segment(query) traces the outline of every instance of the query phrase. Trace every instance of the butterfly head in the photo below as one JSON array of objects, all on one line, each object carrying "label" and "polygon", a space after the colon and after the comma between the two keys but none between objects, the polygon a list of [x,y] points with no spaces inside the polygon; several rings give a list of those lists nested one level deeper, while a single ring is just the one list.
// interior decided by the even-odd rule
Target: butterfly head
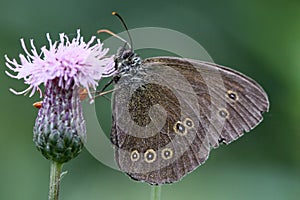
[{"label": "butterfly head", "polygon": [[118,51],[118,52],[115,59],[115,67],[117,71],[117,76],[121,76],[129,74],[133,75],[134,74],[137,72],[141,65],[142,61],[141,57],[140,57],[131,49],[126,49],[123,47],[121,47]]}]

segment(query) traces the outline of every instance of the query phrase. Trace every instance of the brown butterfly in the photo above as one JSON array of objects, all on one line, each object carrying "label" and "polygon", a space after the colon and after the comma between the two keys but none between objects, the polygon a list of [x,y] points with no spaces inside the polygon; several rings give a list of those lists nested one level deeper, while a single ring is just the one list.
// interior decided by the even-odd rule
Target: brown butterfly
[{"label": "brown butterfly", "polygon": [[115,159],[121,170],[125,172],[133,179],[147,182],[151,184],[158,184],[171,183],[177,181],[206,161],[212,148],[216,148],[222,143],[228,144],[252,129],[262,121],[262,113],[268,111],[269,103],[267,95],[261,87],[255,81],[236,71],[219,65],[200,61],[174,57],[163,57],[149,58],[142,61],[132,50],[121,50],[116,59],[116,66],[118,73],[114,76],[115,90],[113,97],[113,120],[111,140],[115,147]]},{"label": "brown butterfly", "polygon": [[[115,149],[115,159],[120,169],[133,179],[150,183],[155,185],[179,181],[182,177],[191,172],[207,160],[211,149],[217,148],[221,143],[228,144],[242,136],[246,132],[250,131],[262,121],[262,114],[270,109],[267,95],[260,85],[250,78],[236,71],[213,63],[176,57],[154,57],[143,60],[131,49],[125,49],[126,45],[120,48],[115,58],[116,73],[113,78],[114,84],[114,89],[112,105],[112,124],[111,139]],[[120,16],[114,13],[118,16],[127,28]]]}]

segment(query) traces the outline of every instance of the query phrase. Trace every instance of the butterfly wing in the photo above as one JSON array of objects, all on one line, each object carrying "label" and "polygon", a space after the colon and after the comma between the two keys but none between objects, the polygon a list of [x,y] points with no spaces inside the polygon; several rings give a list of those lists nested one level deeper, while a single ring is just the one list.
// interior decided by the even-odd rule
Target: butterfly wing
[{"label": "butterfly wing", "polygon": [[262,120],[262,113],[268,110],[269,104],[267,96],[261,87],[253,80],[233,70],[214,64],[195,60],[167,57],[158,57],[144,60],[140,70],[135,74],[124,76],[117,82],[113,100],[113,124],[111,138],[112,142],[115,146],[115,156],[120,169],[136,180],[145,181],[151,184],[158,184],[169,183],[177,181],[203,163],[208,157],[211,148],[217,148],[220,143],[228,144],[252,129]]}]

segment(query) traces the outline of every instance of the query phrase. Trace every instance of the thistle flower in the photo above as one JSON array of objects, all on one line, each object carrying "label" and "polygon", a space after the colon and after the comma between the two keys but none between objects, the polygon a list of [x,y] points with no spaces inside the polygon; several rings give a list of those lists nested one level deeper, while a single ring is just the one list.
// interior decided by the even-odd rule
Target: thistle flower
[{"label": "thistle flower", "polygon": [[21,65],[15,59],[11,60],[5,55],[6,65],[10,70],[18,74],[14,75],[6,71],[7,75],[13,78],[20,79],[24,79],[24,83],[28,85],[28,88],[20,92],[10,89],[13,93],[18,95],[30,93],[30,98],[38,91],[42,97],[43,93],[40,87],[43,83],[45,90],[42,106],[39,110],[33,131],[34,135],[33,140],[38,148],[46,158],[60,163],[64,163],[78,155],[83,147],[83,143],[86,137],[86,127],[82,112],[82,108],[80,100],[79,89],[85,88],[90,99],[92,99],[91,90],[95,90],[101,78],[112,74],[114,70],[114,62],[113,57],[106,57],[108,49],[103,48],[103,44],[93,36],[86,44],[78,29],[77,36],[70,41],[64,33],[60,33],[60,41],[52,43],[49,34],[46,35],[49,42],[49,49],[43,46],[39,55],[32,40],[30,40],[31,50],[27,50],[23,39],[21,39],[21,43],[26,55],[20,54]]}]

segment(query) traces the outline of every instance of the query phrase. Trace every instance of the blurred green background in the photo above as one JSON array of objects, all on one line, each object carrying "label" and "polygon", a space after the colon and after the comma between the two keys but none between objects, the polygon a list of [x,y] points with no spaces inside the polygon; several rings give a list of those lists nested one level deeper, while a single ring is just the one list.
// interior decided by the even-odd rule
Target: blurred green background
[{"label": "blurred green background", "polygon": [[[196,40],[210,53],[216,63],[231,67],[248,75],[261,84],[268,94],[271,103],[270,112],[264,115],[264,121],[250,133],[228,146],[223,146],[211,152],[209,160],[202,166],[179,182],[171,185],[162,186],[162,200],[201,199],[218,200],[247,199],[297,200],[300,195],[300,29],[300,2],[295,0],[262,1],[258,0],[246,1],[230,0],[226,1],[178,0],[127,1],[115,0],[59,1],[27,0],[0,0],[0,80],[1,106],[0,125],[0,200],[36,200],[47,199],[48,187],[49,164],[36,149],[32,141],[32,129],[38,110],[32,107],[32,103],[38,100],[38,94],[32,98],[16,96],[7,90],[11,87],[20,90],[25,87],[22,81],[12,80],[5,75],[4,53],[12,59],[22,52],[19,39],[24,38],[27,42],[33,37],[37,48],[47,43],[44,33],[49,32],[53,38],[58,38],[57,34],[61,32],[73,35],[79,27],[84,36],[88,38],[101,28],[107,28],[117,33],[125,30],[119,21],[111,15],[111,11],[118,11],[125,19],[129,28],[148,27],[164,27],[184,33]],[[85,150],[77,158],[66,164],[64,169],[69,173],[62,179],[60,200],[128,199],[133,200],[150,199],[150,185],[132,181],[127,176],[100,163]],[[96,109],[108,115],[102,122],[110,128],[110,107],[108,101]],[[100,39],[106,39],[107,35],[103,34]]]}]

